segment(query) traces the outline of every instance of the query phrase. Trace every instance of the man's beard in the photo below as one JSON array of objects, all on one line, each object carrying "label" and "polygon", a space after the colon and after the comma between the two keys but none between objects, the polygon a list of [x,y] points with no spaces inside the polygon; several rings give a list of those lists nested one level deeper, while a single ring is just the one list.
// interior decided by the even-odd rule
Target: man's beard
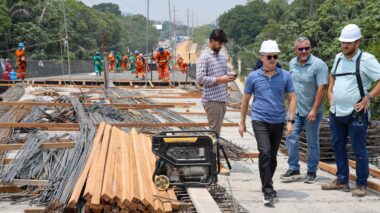
[{"label": "man's beard", "polygon": [[221,48],[212,48],[213,51],[217,54],[220,52]]}]

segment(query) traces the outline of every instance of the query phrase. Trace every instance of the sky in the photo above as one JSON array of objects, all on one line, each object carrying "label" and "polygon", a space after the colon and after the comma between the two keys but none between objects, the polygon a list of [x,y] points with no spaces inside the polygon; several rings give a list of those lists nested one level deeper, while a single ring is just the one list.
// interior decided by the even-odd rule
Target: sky
[{"label": "sky", "polygon": [[[190,25],[192,25],[191,11],[193,10],[194,16],[194,26],[207,24],[215,22],[219,15],[220,15],[239,4],[246,4],[247,0],[170,0],[171,4],[172,17],[173,19],[173,5],[175,6],[176,20],[177,23],[180,22],[187,25],[187,8],[189,8],[190,18]],[[147,10],[147,0],[80,0],[89,6],[96,4],[110,2],[116,4],[118,4],[122,13],[126,13],[141,14],[146,16]],[[149,19],[159,21],[169,21],[169,7],[168,0],[150,0]]]}]

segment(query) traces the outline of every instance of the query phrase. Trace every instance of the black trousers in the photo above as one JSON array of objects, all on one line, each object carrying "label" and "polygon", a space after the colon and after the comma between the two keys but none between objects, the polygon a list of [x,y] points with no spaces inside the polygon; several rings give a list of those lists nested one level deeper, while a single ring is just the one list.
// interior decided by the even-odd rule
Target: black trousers
[{"label": "black trousers", "polygon": [[277,154],[279,147],[284,128],[284,123],[274,123],[274,124],[257,121],[252,121],[253,130],[255,135],[259,152],[259,170],[262,186],[262,193],[269,193],[273,191],[273,183],[272,179],[276,169],[277,165]]}]

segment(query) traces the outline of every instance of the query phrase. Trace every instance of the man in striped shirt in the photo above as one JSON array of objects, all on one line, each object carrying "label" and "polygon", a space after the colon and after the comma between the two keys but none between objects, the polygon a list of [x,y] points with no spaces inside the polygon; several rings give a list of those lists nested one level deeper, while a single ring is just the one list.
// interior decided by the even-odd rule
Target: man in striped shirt
[{"label": "man in striped shirt", "polygon": [[206,112],[208,120],[209,128],[219,134],[223,123],[223,119],[226,111],[226,103],[228,99],[227,84],[237,78],[237,75],[228,69],[227,65],[227,61],[224,55],[219,53],[221,49],[228,41],[226,35],[222,29],[215,29],[210,33],[209,45],[202,53],[197,62],[196,71],[196,77],[197,83],[204,85],[204,91],[202,99],[202,103]]}]

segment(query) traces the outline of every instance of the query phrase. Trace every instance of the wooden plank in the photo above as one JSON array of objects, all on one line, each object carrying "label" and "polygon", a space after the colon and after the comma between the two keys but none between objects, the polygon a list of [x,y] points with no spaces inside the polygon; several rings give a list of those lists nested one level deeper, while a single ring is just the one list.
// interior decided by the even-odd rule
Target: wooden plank
[{"label": "wooden plank", "polygon": [[239,158],[258,158],[259,157],[259,153],[241,153],[239,156]]},{"label": "wooden plank", "polygon": [[[40,145],[39,149],[57,149],[72,148],[75,146],[75,142],[64,142],[60,143],[44,143]],[[4,144],[0,145],[0,151],[7,150],[16,150],[21,148],[22,146],[24,144]],[[9,147],[5,146],[7,145],[11,146]],[[19,146],[21,145],[21,147]]]},{"label": "wooden plank", "polygon": [[122,164],[121,166],[122,155],[124,155],[125,154],[121,147],[121,141],[122,143],[121,136],[121,130],[117,128],[115,128],[115,137],[116,141],[111,141],[112,144],[113,142],[115,146],[114,151],[115,164],[114,169],[114,176],[113,187],[114,191],[113,198],[113,204],[115,203],[119,203],[122,199],[122,188],[124,176],[123,178],[122,173]]},{"label": "wooden plank", "polygon": [[44,209],[46,208],[26,208],[28,209],[24,209],[24,213],[40,213],[46,210]]},{"label": "wooden plank", "polygon": [[[335,167],[328,164],[320,161],[318,167],[319,165],[319,168],[325,171],[330,173],[331,174],[336,175],[337,169]],[[378,192],[380,192],[380,184],[377,183],[373,181],[369,180],[367,182],[368,189],[369,188]],[[350,173],[349,176],[349,178],[351,181],[355,181],[356,179],[356,175]]]},{"label": "wooden plank", "polygon": [[[98,105],[114,107],[119,108],[119,107],[124,108],[137,108],[141,109],[160,108],[170,108],[182,106],[194,106],[198,105],[195,103],[180,102],[176,102],[174,103],[150,104],[126,104],[114,103],[110,104],[98,103],[82,103],[83,106],[89,106]],[[51,102],[31,102],[23,101],[25,102],[13,101],[9,101],[5,102],[0,102],[0,106],[64,106],[71,107],[72,105],[71,103]]]},{"label": "wooden plank", "polygon": [[207,213],[211,212],[216,213],[221,213],[221,211],[218,206],[214,199],[211,196],[209,192],[206,188],[202,188],[188,187],[187,190],[188,194],[194,205],[198,213]]},{"label": "wooden plank", "polygon": [[[156,158],[154,154],[152,153],[151,144],[151,140],[148,136],[144,136],[142,141],[142,145],[147,164],[148,169],[147,170],[148,174],[147,175],[149,178],[148,182],[151,188],[152,194],[153,196],[158,195],[162,197],[168,197],[168,196],[165,192],[159,191],[156,188],[151,178],[153,174],[153,172],[155,168]],[[172,211],[171,204],[169,203],[162,203],[157,199],[155,199],[153,205],[154,203],[154,208],[156,212],[164,212],[165,210]]]},{"label": "wooden plank", "polygon": [[74,208],[77,204],[81,193],[84,187],[84,185],[86,181],[89,174],[90,169],[95,157],[97,157],[95,155],[102,140],[103,135],[105,127],[105,123],[103,122],[102,122],[99,127],[97,131],[97,133],[93,141],[93,144],[88,158],[86,162],[86,164],[81,173],[76,183],[72,194],[69,201],[69,206]]},{"label": "wooden plank", "polygon": [[136,156],[134,152],[133,141],[132,133],[130,131],[129,136],[130,140],[127,141],[130,143],[128,143],[130,159],[130,168],[131,172],[129,177],[131,181],[130,182],[132,190],[129,198],[131,202],[137,205],[139,204],[139,202],[141,195],[139,194],[141,194],[139,185],[137,168],[136,161]]},{"label": "wooden plank", "polygon": [[0,186],[0,193],[18,193],[24,191],[24,190],[17,186],[1,185]]},{"label": "wooden plank", "polygon": [[142,154],[142,151],[141,146],[142,146],[140,138],[135,129],[132,129],[131,134],[132,140],[132,144],[134,152],[136,163],[137,174],[138,180],[138,186],[140,190],[140,196],[139,200],[145,205],[143,206],[148,206],[152,201],[152,195],[149,195],[149,194],[145,180],[144,173],[147,172],[143,161],[145,160],[146,156]]},{"label": "wooden plank", "polygon": [[[376,168],[371,168],[370,166],[369,171],[370,175],[376,178],[380,178],[380,170]],[[355,170],[356,166],[356,162],[352,160],[349,160],[349,163],[350,167],[354,168]]]},{"label": "wooden plank", "polygon": [[[68,128],[70,129],[75,128],[79,129],[79,123],[11,123],[3,122],[5,123],[0,123],[0,128],[62,128],[60,129]],[[114,123],[110,124],[110,125],[121,128],[122,127],[207,127],[209,123],[178,123],[166,122],[164,123]],[[236,127],[240,125],[238,123],[234,123],[228,122],[230,123],[223,123],[224,128],[225,127]]]},{"label": "wooden plank", "polygon": [[129,169],[129,154],[127,144],[127,134],[123,131],[120,132],[121,145],[121,149],[122,153],[121,158],[121,163],[120,161],[121,166],[122,190],[121,200],[118,202],[118,206],[123,209],[126,209],[130,204],[127,199],[127,193],[130,193],[131,189],[131,187],[128,183]]},{"label": "wooden plank", "polygon": [[116,145],[115,143],[117,142],[118,138],[116,138],[116,127],[112,127],[111,134],[110,142],[109,143],[109,147],[107,155],[104,173],[104,178],[102,184],[101,199],[107,202],[111,202],[110,201],[113,197],[114,193],[113,192],[114,186],[113,188],[114,173],[115,163]]},{"label": "wooden plank", "polygon": [[0,178],[0,183],[5,186],[21,186],[25,185],[34,186],[47,186],[49,184],[49,180],[37,180],[19,179],[15,179],[10,183],[4,183]]},{"label": "wooden plank", "polygon": [[98,157],[100,153],[101,145],[99,145],[96,150],[95,155],[97,157],[94,157],[93,161],[91,164],[89,172],[87,179],[86,184],[83,195],[84,199],[89,203],[91,202],[91,198],[93,194],[94,188],[96,187],[94,184],[96,173],[96,168],[98,164],[99,160],[99,157]]},{"label": "wooden plank", "polygon": [[99,161],[96,167],[96,171],[95,178],[93,183],[95,187],[92,195],[90,207],[93,209],[101,209],[102,207],[100,203],[101,197],[101,192],[104,175],[105,165],[109,146],[110,136],[110,130],[108,130],[112,127],[110,125],[106,125],[106,129],[101,145],[100,153],[98,157]]}]

